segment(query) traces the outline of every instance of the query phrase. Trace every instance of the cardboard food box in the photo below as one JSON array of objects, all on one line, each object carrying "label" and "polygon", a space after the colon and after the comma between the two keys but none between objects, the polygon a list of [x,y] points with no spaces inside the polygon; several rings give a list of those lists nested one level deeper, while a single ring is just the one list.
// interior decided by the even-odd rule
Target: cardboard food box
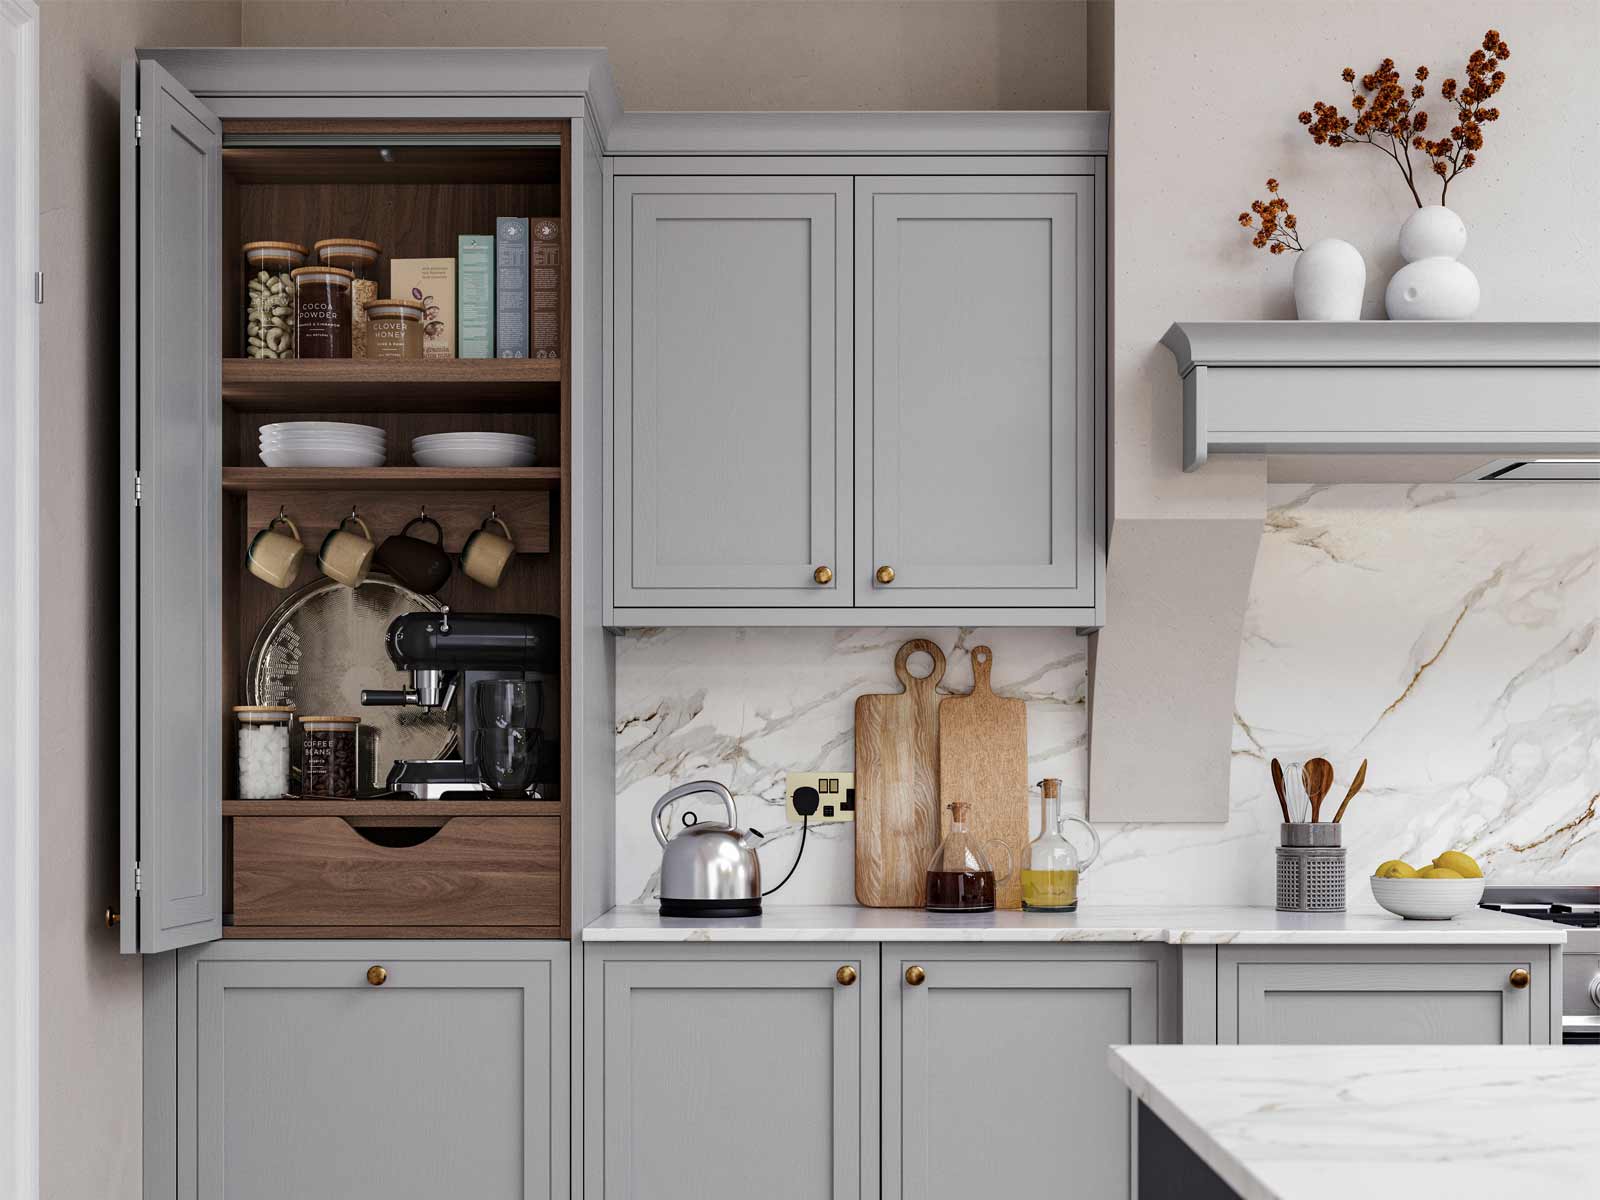
[{"label": "cardboard food box", "polygon": [[410,299],[423,304],[423,354],[425,358],[455,358],[456,351],[456,260],[452,258],[397,259],[391,260],[391,295],[396,298]]},{"label": "cardboard food box", "polygon": [[532,358],[559,358],[561,353],[561,222],[553,218],[541,218],[534,220],[530,233],[531,274],[531,334]]},{"label": "cardboard food box", "polygon": [[495,286],[494,279],[495,237],[491,235],[459,235],[457,259],[457,353],[460,358],[495,358]]},{"label": "cardboard food box", "polygon": [[525,358],[529,356],[529,222],[527,218],[497,217],[496,222],[495,265],[495,353],[498,358]]}]

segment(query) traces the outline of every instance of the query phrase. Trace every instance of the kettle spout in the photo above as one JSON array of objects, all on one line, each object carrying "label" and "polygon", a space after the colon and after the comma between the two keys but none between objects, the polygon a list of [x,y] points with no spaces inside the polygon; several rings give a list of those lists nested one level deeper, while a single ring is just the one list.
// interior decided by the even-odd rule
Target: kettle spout
[{"label": "kettle spout", "polygon": [[765,835],[755,828],[751,828],[740,836],[740,844],[746,849],[755,849],[757,842],[765,841]]}]

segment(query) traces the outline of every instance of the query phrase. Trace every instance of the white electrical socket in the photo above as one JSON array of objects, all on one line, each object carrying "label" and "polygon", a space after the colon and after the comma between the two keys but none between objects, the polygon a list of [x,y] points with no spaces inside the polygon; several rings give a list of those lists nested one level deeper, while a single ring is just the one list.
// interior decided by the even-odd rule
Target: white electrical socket
[{"label": "white electrical socket", "polygon": [[786,776],[786,811],[789,824],[802,824],[802,817],[795,807],[795,794],[799,788],[812,788],[818,793],[818,809],[809,818],[810,823],[853,821],[855,816],[854,772],[789,772]]}]

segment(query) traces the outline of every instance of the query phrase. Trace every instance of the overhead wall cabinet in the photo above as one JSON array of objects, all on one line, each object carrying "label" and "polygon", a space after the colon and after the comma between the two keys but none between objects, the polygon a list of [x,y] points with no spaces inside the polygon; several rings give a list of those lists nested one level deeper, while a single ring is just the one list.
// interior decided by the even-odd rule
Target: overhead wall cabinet
[{"label": "overhead wall cabinet", "polygon": [[608,624],[920,624],[925,622],[1098,625],[1104,586],[1105,472],[1105,162],[1098,154],[936,158],[872,154],[813,157],[617,159],[611,189],[610,542]]}]

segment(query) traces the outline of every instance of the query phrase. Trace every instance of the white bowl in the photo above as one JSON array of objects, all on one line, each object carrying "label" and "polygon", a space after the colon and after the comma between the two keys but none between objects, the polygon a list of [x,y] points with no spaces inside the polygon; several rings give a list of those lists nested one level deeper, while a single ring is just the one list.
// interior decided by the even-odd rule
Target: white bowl
[{"label": "white bowl", "polygon": [[532,449],[513,446],[483,446],[479,447],[456,447],[432,449],[415,449],[412,454],[416,465],[424,467],[522,467],[534,465],[536,455]]},{"label": "white bowl", "polygon": [[1404,918],[1424,920],[1446,920],[1476,909],[1486,886],[1483,878],[1448,879],[1382,878],[1374,876],[1370,879],[1373,896],[1381,907]]},{"label": "white bowl", "polygon": [[259,455],[267,467],[376,467],[384,465],[385,455],[383,451],[352,447],[262,447]]}]

